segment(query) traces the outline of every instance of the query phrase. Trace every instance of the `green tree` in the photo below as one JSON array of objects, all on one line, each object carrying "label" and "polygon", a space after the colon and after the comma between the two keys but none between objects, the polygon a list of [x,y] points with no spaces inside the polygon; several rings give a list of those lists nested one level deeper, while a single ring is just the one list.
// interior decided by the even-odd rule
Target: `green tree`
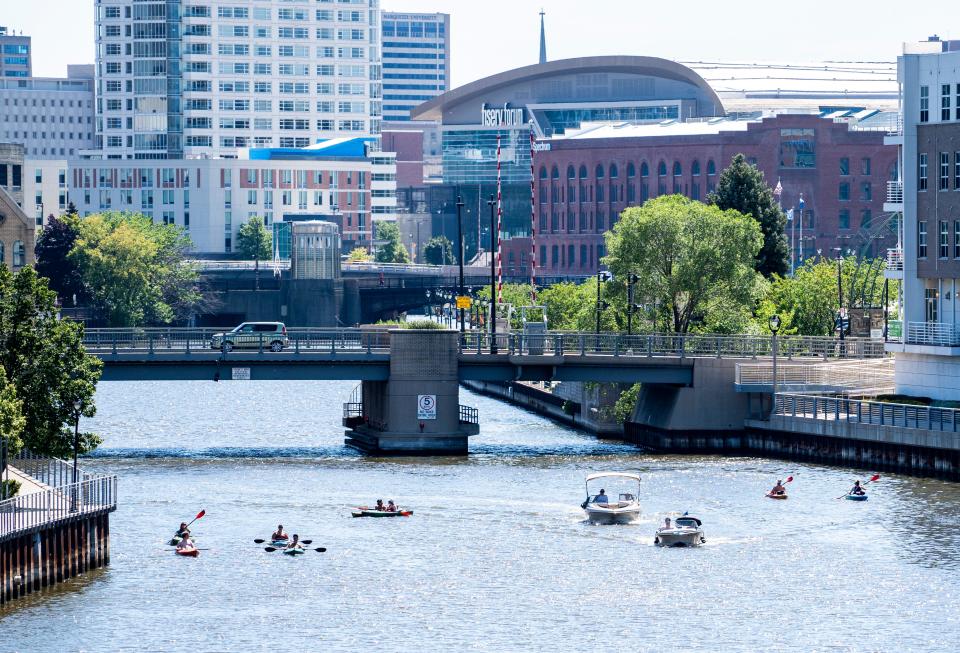
[{"label": "green tree", "polygon": [[18,396],[16,387],[13,383],[8,381],[4,368],[0,367],[0,439],[7,442],[9,453],[14,454],[22,448],[22,435],[25,427],[26,421],[23,411],[23,402]]},{"label": "green tree", "polygon": [[197,271],[184,258],[191,243],[181,228],[174,225],[154,224],[150,218],[135,214],[106,213],[87,217],[80,221],[78,238],[68,257],[76,263],[84,281],[91,304],[101,318],[114,327],[139,326],[145,324],[165,324],[188,317],[202,299],[197,289]]},{"label": "green tree", "polygon": [[614,415],[617,422],[622,424],[626,422],[631,416],[636,405],[642,387],[640,383],[635,383],[621,393],[614,405]]},{"label": "green tree", "polygon": [[380,221],[375,223],[376,239],[380,242],[377,247],[375,261],[381,263],[410,263],[410,255],[402,244],[401,239],[400,230],[394,222]]},{"label": "green tree", "polygon": [[243,259],[250,260],[271,260],[273,256],[272,245],[272,234],[266,229],[262,218],[254,216],[240,226],[237,238],[237,249]]},{"label": "green tree", "polygon": [[372,261],[372,257],[366,249],[362,247],[357,247],[352,249],[347,256],[347,263],[364,263]]},{"label": "green tree", "polygon": [[[25,268],[13,276],[5,266],[0,266],[0,365],[6,372],[8,384],[16,385],[16,395],[25,399],[22,404],[24,423],[21,439],[34,453],[63,457],[73,450],[73,424],[79,415],[89,417],[95,414],[94,393],[103,365],[97,358],[87,355],[83,343],[83,327],[81,323],[58,319],[56,309],[56,294],[48,288],[46,280],[37,276],[33,268]],[[95,434],[83,433],[80,442],[81,451],[87,451],[95,447],[99,441]],[[10,396],[5,390],[1,395]]]},{"label": "green tree", "polygon": [[436,265],[449,265],[456,264],[457,260],[454,254],[451,241],[444,236],[437,236],[432,238],[424,245],[423,252],[423,259],[427,264]]},{"label": "green tree", "polygon": [[705,312],[713,306],[752,308],[757,296],[758,276],[751,265],[762,244],[762,236],[757,221],[734,210],[724,210],[676,195],[659,197],[640,206],[626,209],[612,231],[605,235],[608,253],[604,261],[621,282],[630,273],[636,274],[639,280],[635,287],[636,298],[661,307],[670,315],[672,331],[686,333],[699,323],[704,323]]},{"label": "green tree", "polygon": [[736,154],[729,167],[722,171],[716,190],[709,195],[708,201],[723,210],[733,209],[743,214],[753,216],[760,226],[763,236],[763,244],[756,256],[755,269],[766,277],[770,277],[775,274],[785,275],[788,269],[789,251],[784,231],[786,223],[786,217],[776,201],[772,191],[765,181],[763,173],[754,165],[748,163],[742,154]]},{"label": "green tree", "polygon": [[81,302],[84,298],[84,284],[76,261],[68,257],[79,235],[80,218],[74,213],[58,217],[52,215],[40,232],[35,245],[36,269],[39,275],[49,280],[49,287],[59,295],[62,304],[72,303],[74,296]]}]

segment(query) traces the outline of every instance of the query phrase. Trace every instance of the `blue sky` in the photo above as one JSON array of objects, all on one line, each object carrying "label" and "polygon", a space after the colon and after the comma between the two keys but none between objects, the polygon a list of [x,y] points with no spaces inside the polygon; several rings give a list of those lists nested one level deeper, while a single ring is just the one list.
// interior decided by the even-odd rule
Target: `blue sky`
[{"label": "blue sky", "polygon": [[[940,0],[906,6],[890,0],[849,3],[824,0],[785,3],[762,0],[651,2],[638,0],[380,0],[386,10],[451,13],[453,42],[452,67],[454,86],[518,66],[536,62],[538,51],[538,13],[541,7],[546,11],[549,59],[602,54],[650,55],[679,60],[767,61],[894,60],[902,48],[902,42],[922,40],[931,34],[960,38],[960,10],[955,2]],[[35,75],[64,76],[67,63],[93,62],[93,0],[1,0],[0,23],[33,36]]]}]

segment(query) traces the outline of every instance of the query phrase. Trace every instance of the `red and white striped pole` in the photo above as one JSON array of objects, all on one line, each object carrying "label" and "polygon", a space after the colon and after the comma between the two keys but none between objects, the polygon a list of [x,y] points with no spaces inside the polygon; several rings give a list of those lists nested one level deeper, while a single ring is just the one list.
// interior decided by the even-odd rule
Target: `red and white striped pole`
[{"label": "red and white striped pole", "polygon": [[535,140],[533,123],[531,120],[530,125],[529,140],[530,140],[531,200],[531,245],[530,268],[530,274],[531,294],[532,304],[536,305],[537,299],[537,292],[535,279],[536,275],[536,213],[535,190],[536,179],[535,175],[534,154],[534,146]]},{"label": "red and white striped pole", "polygon": [[501,302],[502,284],[502,268],[501,245],[502,223],[502,194],[501,171],[501,137],[498,133],[497,140],[497,223],[496,244],[495,249],[497,272],[497,287],[495,293],[495,307]]}]

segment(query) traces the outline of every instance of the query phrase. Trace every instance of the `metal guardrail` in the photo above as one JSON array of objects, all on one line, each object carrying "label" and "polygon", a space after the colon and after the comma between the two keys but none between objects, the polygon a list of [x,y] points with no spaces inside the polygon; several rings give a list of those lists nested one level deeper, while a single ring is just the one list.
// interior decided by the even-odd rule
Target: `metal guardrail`
[{"label": "metal guardrail", "polygon": [[908,322],[907,326],[905,344],[911,344],[937,346],[960,346],[960,328],[953,324],[937,322]]},{"label": "metal guardrail", "polygon": [[[599,355],[619,357],[720,357],[753,358],[770,356],[772,342],[769,337],[758,336],[650,334],[629,336],[624,334],[571,332],[550,332],[543,334],[502,333],[493,338],[489,333],[473,330],[460,336],[459,349],[463,355],[494,353],[516,355]],[[90,353],[186,353],[211,349],[211,337],[222,330],[210,329],[145,328],[141,329],[87,329],[84,342]],[[343,351],[358,353],[381,354],[389,351],[389,332],[385,329],[320,329],[287,328],[287,340],[282,351],[297,353],[305,351],[335,353]],[[843,341],[827,337],[785,336],[778,339],[778,353],[784,358],[880,358],[885,356],[883,341],[850,338]],[[267,334],[246,345],[247,351],[270,354],[271,336]]]},{"label": "metal guardrail", "polygon": [[[36,455],[24,449],[8,460],[9,464],[43,484],[55,488],[74,483],[72,463],[59,459]],[[77,482],[93,479],[95,475],[86,472],[78,467]]]},{"label": "metal guardrail", "polygon": [[[834,391],[857,392],[869,391],[879,393],[892,391],[894,387],[894,358],[882,359],[840,360],[824,363],[792,364],[777,364],[777,381],[778,389],[787,389],[791,386],[824,387]],[[736,369],[735,384],[740,385],[773,386],[773,372],[772,363],[766,363],[738,363]]]},{"label": "metal guardrail", "polygon": [[0,502],[0,540],[10,539],[34,528],[50,525],[80,516],[111,511],[116,509],[117,499],[117,476],[99,476],[94,478],[8,499]]},{"label": "metal guardrail", "polygon": [[901,204],[903,203],[903,181],[887,181],[886,192],[886,203]]},{"label": "metal guardrail", "polygon": [[898,248],[887,249],[886,262],[886,269],[894,271],[902,271],[904,262],[902,249]]},{"label": "metal guardrail", "polygon": [[466,424],[472,424],[479,425],[479,416],[477,408],[464,405],[459,405],[459,423]]},{"label": "metal guardrail", "polygon": [[795,417],[826,421],[843,421],[902,428],[957,432],[960,428],[960,409],[930,407],[852,399],[841,397],[829,397],[799,394],[777,394],[774,415]]}]

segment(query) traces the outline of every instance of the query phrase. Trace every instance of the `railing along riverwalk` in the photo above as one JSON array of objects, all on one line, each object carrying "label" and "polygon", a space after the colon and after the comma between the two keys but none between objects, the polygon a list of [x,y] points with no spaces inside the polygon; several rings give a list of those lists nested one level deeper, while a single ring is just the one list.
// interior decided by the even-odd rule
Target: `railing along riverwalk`
[{"label": "railing along riverwalk", "polygon": [[774,415],[823,421],[843,421],[900,428],[955,432],[960,431],[960,409],[934,407],[882,402],[836,397],[788,393],[776,395]]},{"label": "railing along riverwalk", "polygon": [[[472,330],[460,336],[459,349],[461,354],[564,355],[707,357],[757,358],[771,356],[773,343],[769,337],[748,335],[672,334],[631,335],[610,333],[550,332],[543,334],[503,333],[493,337],[487,332]],[[84,342],[88,350],[94,353],[144,352],[150,354],[163,352],[180,353],[211,349],[212,336],[224,329],[204,328],[141,328],[137,329],[87,329]],[[389,351],[389,328],[377,329],[343,328],[339,329],[288,327],[283,352],[297,353],[304,351],[336,353],[340,351],[379,353]],[[789,336],[778,338],[778,354],[784,358],[818,358],[822,359],[849,358],[880,358],[885,356],[883,342],[869,339],[838,339],[826,337]],[[272,334],[256,335],[244,347],[258,353],[271,353]]]},{"label": "railing along riverwalk", "polygon": [[[777,365],[777,384],[781,390],[789,390],[791,386],[805,386],[809,389],[824,388],[834,391],[879,393],[892,391],[894,387],[894,358],[872,358],[871,359],[841,360],[812,363],[781,363]],[[756,363],[738,363],[736,369],[735,384],[745,386],[773,386],[773,371],[772,360]]]}]

